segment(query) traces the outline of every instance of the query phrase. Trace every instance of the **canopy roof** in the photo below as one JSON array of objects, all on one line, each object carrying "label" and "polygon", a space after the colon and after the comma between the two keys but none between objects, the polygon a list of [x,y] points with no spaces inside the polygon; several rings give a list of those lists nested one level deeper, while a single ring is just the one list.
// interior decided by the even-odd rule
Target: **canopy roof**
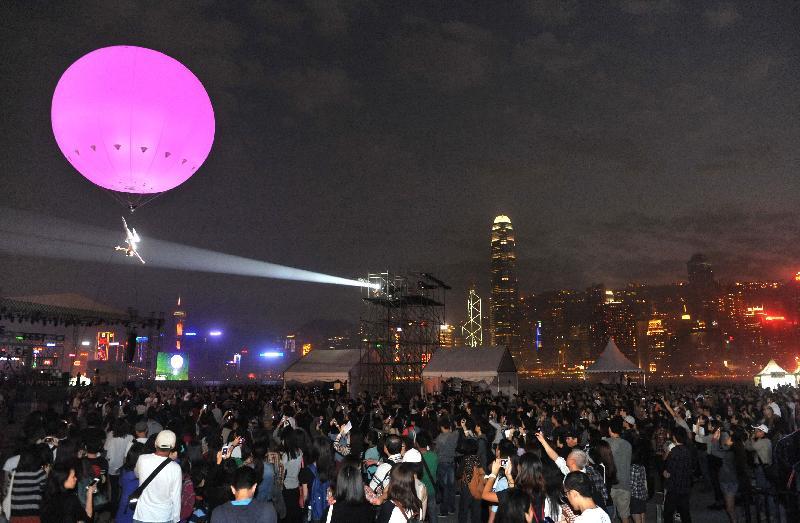
[{"label": "canopy roof", "polygon": [[644,372],[642,369],[635,365],[627,358],[622,353],[612,338],[610,338],[607,345],[604,350],[593,364],[586,369],[585,373],[621,373]]},{"label": "canopy roof", "polygon": [[508,350],[503,347],[457,347],[455,348],[440,348],[434,352],[429,363],[425,367],[422,374],[423,378],[442,377],[448,378],[455,377],[470,380],[478,380],[491,379],[501,373],[516,373],[517,370],[512,357]]},{"label": "canopy roof", "polygon": [[40,306],[52,308],[67,309],[83,312],[109,314],[126,317],[127,313],[104,304],[99,303],[85,296],[74,293],[59,294],[37,295],[14,297],[9,297],[7,300],[20,303],[35,304]]},{"label": "canopy roof", "polygon": [[756,376],[769,376],[773,374],[779,374],[781,373],[786,374],[788,373],[773,360],[775,359],[771,359],[767,364]]},{"label": "canopy roof", "polygon": [[284,373],[284,379],[288,382],[295,382],[306,383],[321,382],[346,381],[350,379],[350,373],[359,363],[360,353],[358,349],[327,350],[322,349],[313,350],[289,367]]}]

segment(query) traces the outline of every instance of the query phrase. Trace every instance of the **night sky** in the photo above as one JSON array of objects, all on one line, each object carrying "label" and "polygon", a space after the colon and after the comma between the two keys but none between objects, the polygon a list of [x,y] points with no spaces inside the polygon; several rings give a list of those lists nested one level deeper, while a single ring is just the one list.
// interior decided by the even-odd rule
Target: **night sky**
[{"label": "night sky", "polygon": [[[57,148],[50,126],[50,97],[61,74],[75,59],[100,46],[131,44],[157,49],[181,61],[201,79],[215,107],[216,139],[209,158],[192,179],[135,213],[145,252],[147,236],[347,277],[385,269],[430,271],[456,287],[449,297],[448,320],[461,321],[465,287],[473,280],[488,298],[489,230],[495,214],[509,214],[517,231],[520,287],[523,292],[635,281],[661,283],[685,279],[685,262],[695,252],[705,252],[719,277],[786,279],[800,268],[798,167],[800,163],[800,5],[796,2],[681,2],[672,0],[464,2],[385,2],[314,0],[303,2],[4,2],[0,9],[0,107],[2,126],[0,207],[32,211],[92,226],[116,229],[124,209],[72,169]],[[106,265],[0,255],[0,287],[5,295],[78,292],[108,304],[168,311],[174,297],[183,294],[195,324],[223,328],[245,341],[286,332],[314,318],[357,320],[361,305],[358,289],[183,272],[128,265]]]}]

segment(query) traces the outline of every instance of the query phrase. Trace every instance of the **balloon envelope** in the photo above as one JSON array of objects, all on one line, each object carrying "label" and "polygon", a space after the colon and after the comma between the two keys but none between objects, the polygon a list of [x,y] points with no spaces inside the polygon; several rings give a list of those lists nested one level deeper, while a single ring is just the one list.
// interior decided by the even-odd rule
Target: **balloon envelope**
[{"label": "balloon envelope", "polygon": [[215,124],[213,110],[208,94],[196,76],[180,62],[157,51],[135,46],[114,46],[95,50],[77,60],[62,75],[54,91],[51,113],[53,131],[60,149],[74,167],[94,184],[113,191],[142,194],[159,193],[173,188],[190,178],[208,157],[214,138]]}]

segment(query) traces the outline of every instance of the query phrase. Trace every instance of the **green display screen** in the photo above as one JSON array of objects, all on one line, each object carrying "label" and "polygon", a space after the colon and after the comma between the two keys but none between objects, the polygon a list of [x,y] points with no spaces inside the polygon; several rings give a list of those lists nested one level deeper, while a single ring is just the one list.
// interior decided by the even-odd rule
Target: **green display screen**
[{"label": "green display screen", "polygon": [[189,357],[184,353],[171,353],[159,352],[157,356],[155,380],[171,380],[179,381],[184,380],[189,380]]}]

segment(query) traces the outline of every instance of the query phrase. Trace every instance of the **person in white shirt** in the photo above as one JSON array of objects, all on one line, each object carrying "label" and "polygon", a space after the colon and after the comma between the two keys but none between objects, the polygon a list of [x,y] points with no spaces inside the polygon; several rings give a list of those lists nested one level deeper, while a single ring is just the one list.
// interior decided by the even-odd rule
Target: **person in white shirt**
[{"label": "person in white shirt", "polygon": [[124,463],[125,457],[133,439],[129,433],[130,427],[124,419],[117,419],[114,424],[112,430],[108,432],[104,446],[105,456],[108,462],[108,473],[111,486],[112,496],[113,501],[116,502],[119,497],[119,483],[121,468]]},{"label": "person in white shirt", "polygon": [[[592,491],[593,487],[592,482],[588,475],[582,472],[570,472],[564,480],[564,489],[566,497],[572,509],[576,512],[581,512],[575,519],[575,523],[611,523],[608,515],[605,510],[597,506],[592,497]],[[562,521],[565,521],[563,514]]]},{"label": "person in white shirt", "polygon": [[[139,498],[133,517],[134,523],[175,523],[180,520],[182,477],[181,467],[173,461],[161,470],[144,490]],[[169,459],[176,445],[176,435],[171,430],[164,430],[158,433],[155,442],[156,454],[142,454],[136,462],[135,473],[142,485],[150,475],[165,459]]]}]

